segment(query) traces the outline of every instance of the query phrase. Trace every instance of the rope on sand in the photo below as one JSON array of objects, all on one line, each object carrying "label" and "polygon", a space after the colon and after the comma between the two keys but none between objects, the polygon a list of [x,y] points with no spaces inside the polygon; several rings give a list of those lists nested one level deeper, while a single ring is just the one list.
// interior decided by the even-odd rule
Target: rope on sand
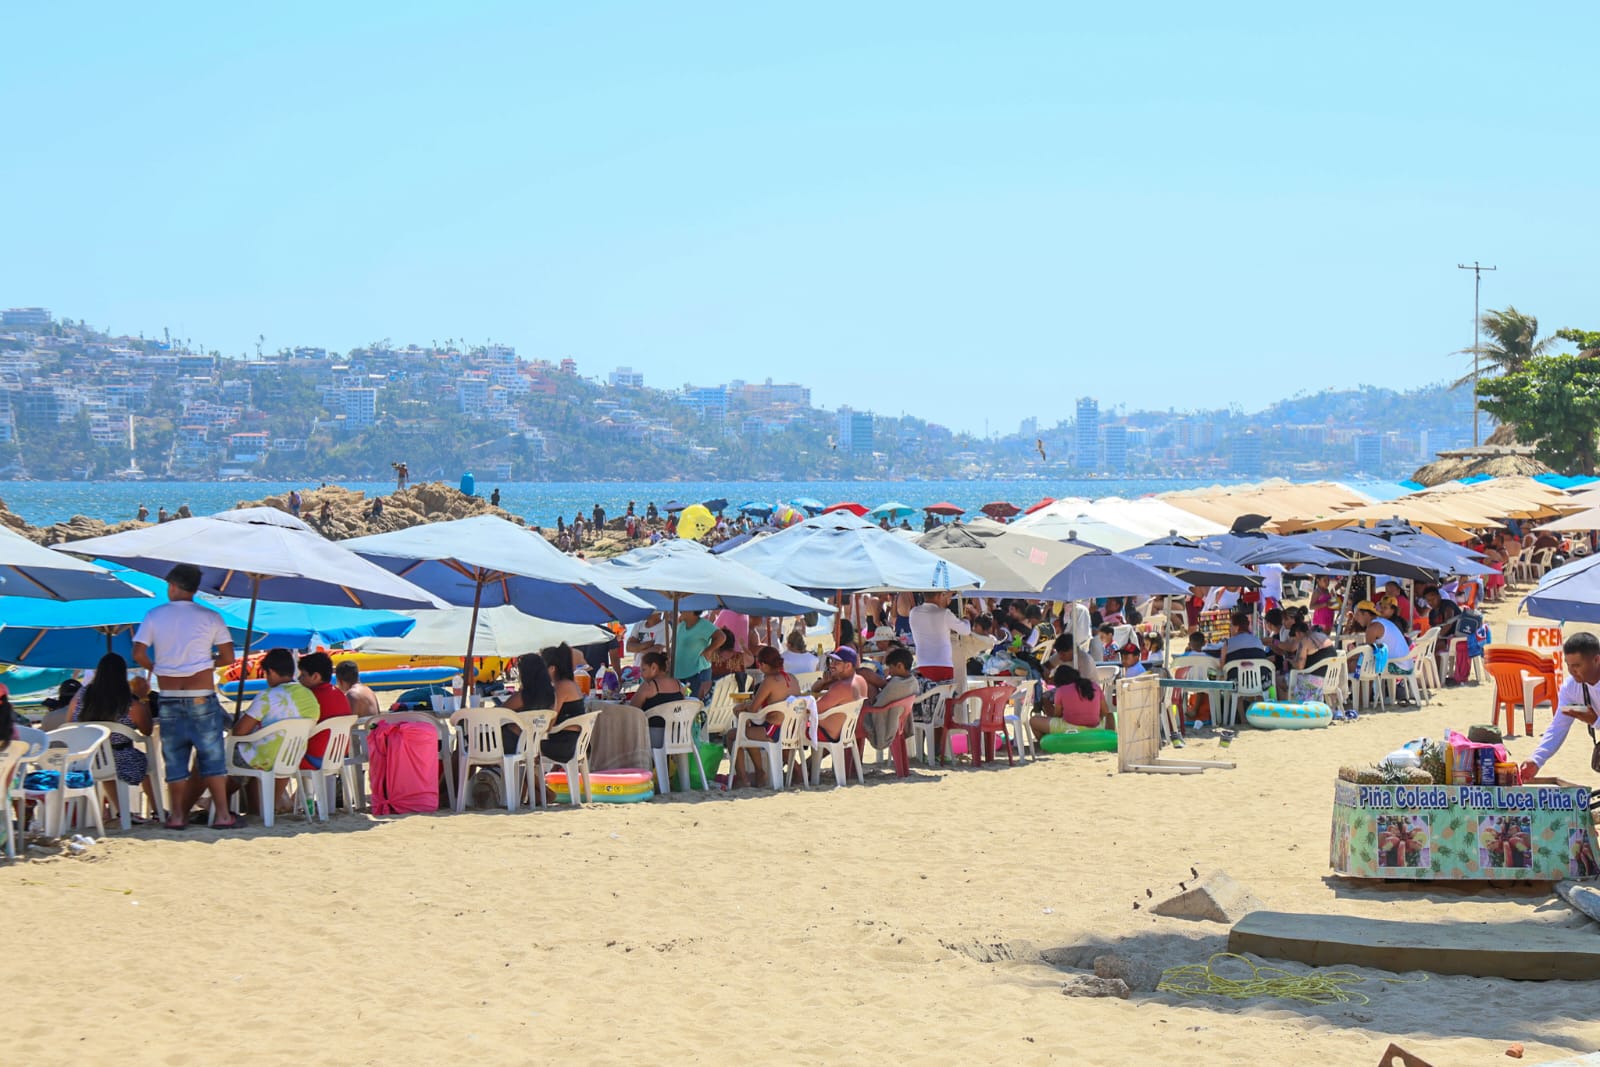
[{"label": "rope on sand", "polygon": [[[1366,981],[1366,977],[1347,971],[1317,970],[1299,976],[1277,967],[1258,965],[1236,953],[1216,953],[1206,963],[1180,966],[1165,970],[1156,991],[1186,996],[1212,995],[1238,1000],[1266,997],[1286,999],[1317,1005],[1330,1005],[1339,1003],[1368,1004],[1371,1000],[1365,994],[1345,987]],[[1217,973],[1217,963],[1225,960],[1236,961],[1250,970],[1248,978],[1234,978]],[[1380,981],[1392,984],[1409,984],[1427,980],[1427,975],[1414,979],[1385,978]]]}]

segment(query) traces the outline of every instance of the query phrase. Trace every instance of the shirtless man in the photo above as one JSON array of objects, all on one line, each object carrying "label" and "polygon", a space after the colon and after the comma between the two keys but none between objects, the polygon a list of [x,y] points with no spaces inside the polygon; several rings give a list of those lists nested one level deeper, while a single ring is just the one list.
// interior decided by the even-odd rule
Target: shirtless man
[{"label": "shirtless man", "polygon": [[352,714],[360,718],[376,715],[380,712],[378,700],[374,692],[360,681],[359,667],[354,661],[344,660],[335,665],[335,684],[346,696]]},{"label": "shirtless man", "polygon": [[210,792],[214,811],[212,829],[233,829],[239,823],[227,814],[227,770],[224,748],[227,718],[215,691],[215,669],[234,663],[233,639],[220,613],[193,601],[203,578],[198,567],[179,563],[167,575],[169,602],[149,611],[134,636],[134,661],[155,675],[161,696],[161,741],[170,801],[167,830],[182,830],[186,825],[187,815],[204,790]]}]

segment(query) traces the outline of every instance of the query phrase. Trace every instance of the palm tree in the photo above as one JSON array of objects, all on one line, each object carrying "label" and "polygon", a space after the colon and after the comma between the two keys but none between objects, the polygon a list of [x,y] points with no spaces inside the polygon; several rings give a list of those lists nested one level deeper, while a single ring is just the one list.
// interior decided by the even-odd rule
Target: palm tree
[{"label": "palm tree", "polygon": [[[1477,354],[1486,365],[1480,369],[1484,373],[1510,374],[1521,370],[1530,359],[1544,355],[1559,341],[1553,337],[1538,338],[1538,321],[1535,316],[1524,314],[1509,304],[1505,310],[1485,310],[1479,321],[1480,334],[1488,342],[1454,354]],[[1451,389],[1473,382],[1475,374],[1469,373],[1454,382]]]}]

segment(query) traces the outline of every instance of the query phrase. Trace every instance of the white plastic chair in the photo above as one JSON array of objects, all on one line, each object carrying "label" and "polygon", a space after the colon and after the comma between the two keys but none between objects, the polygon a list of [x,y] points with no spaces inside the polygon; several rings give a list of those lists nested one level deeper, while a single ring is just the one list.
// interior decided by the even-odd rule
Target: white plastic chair
[{"label": "white plastic chair", "polygon": [[1218,702],[1222,721],[1216,722],[1217,726],[1229,726],[1237,724],[1241,703],[1265,697],[1275,678],[1275,669],[1271,661],[1260,659],[1243,659],[1223,664],[1223,676],[1234,681],[1236,686],[1234,691],[1221,693],[1223,699]]},{"label": "white plastic chair", "polygon": [[[699,700],[683,699],[651,708],[649,715],[662,717],[664,721],[663,744],[651,750],[660,794],[665,796],[671,792],[669,761],[673,755],[682,757],[679,768],[679,785],[682,792],[690,791],[689,757],[692,756],[702,780],[702,791],[708,791],[707,776],[693,733],[694,724],[703,707]],[[728,696],[729,717],[731,722],[731,688]],[[716,700],[717,695],[714,689],[711,699]]]},{"label": "white plastic chair", "polygon": [[[731,728],[733,740],[730,752],[730,776],[739,773],[741,752],[757,752],[764,757],[771,786],[776,791],[782,788],[789,769],[789,762],[784,759],[786,751],[797,759],[801,751],[805,725],[809,722],[809,710],[798,703],[801,698],[774,703],[763,708],[738,713]],[[781,720],[778,739],[753,739],[747,736],[747,726],[756,722],[765,722],[774,712],[783,712],[785,717]],[[804,714],[796,714],[796,707],[800,707]]]},{"label": "white plastic chair", "polygon": [[936,741],[937,731],[945,729],[950,708],[950,702],[955,690],[954,683],[941,683],[930,688],[920,695],[917,702],[920,714],[914,712],[912,726],[912,739],[915,743],[918,758],[931,768],[938,753]]},{"label": "white plastic chair", "polygon": [[[146,755],[145,779],[151,783],[150,795],[154,797],[153,814],[158,819],[165,819],[165,806],[162,796],[162,782],[159,776],[157,752],[159,745],[158,739],[146,736],[134,729],[120,723],[102,722],[95,724],[106,727],[112,736],[126,737]],[[131,830],[133,805],[145,799],[142,786],[125,782],[115,773],[115,749],[110,749],[112,767],[106,780],[114,783],[118,806],[119,822],[123,830]]]},{"label": "white plastic chair", "polygon": [[355,715],[330,718],[317,722],[311,736],[326,732],[328,736],[321,767],[316,769],[302,769],[299,773],[301,792],[315,803],[316,813],[320,821],[327,822],[330,811],[336,811],[338,806],[339,786],[343,785],[345,810],[353,812],[359,809],[354,780],[356,771],[347,763],[352,743],[352,732],[358,720]]},{"label": "white plastic chair", "polygon": [[1006,714],[1007,740],[1019,759],[1037,759],[1029,724],[1033,704],[1037,698],[1040,681],[1029,678],[1019,678],[1012,682],[1015,691],[1010,706],[1011,710]]},{"label": "white plastic chair", "polygon": [[797,673],[794,676],[798,686],[802,694],[807,694],[809,690],[822,676],[823,672],[819,671]]},{"label": "white plastic chair", "polygon": [[[1403,696],[1408,694],[1419,707],[1424,703],[1425,695],[1419,680],[1419,674],[1424,659],[1431,659],[1431,655],[1424,656],[1423,642],[1420,638],[1404,657],[1390,660],[1381,680],[1387,698],[1398,704]],[[1405,673],[1394,673],[1397,667]]]},{"label": "white plastic chair", "polygon": [[1437,659],[1437,643],[1441,634],[1440,628],[1436,626],[1426,631],[1417,641],[1411,652],[1416,664],[1416,678],[1421,687],[1424,699],[1431,699],[1433,693],[1442,688],[1442,677],[1439,671]]},{"label": "white plastic chair", "polygon": [[848,785],[848,757],[854,756],[859,783],[865,784],[861,751],[856,737],[860,714],[866,702],[862,699],[843,704],[818,713],[818,719],[843,714],[844,718],[840,725],[837,741],[827,741],[821,734],[820,727],[808,738],[809,760],[813,784],[821,785],[821,761],[824,756],[832,760],[834,775],[838,787]]},{"label": "white plastic chair", "polygon": [[[275,819],[275,784],[278,777],[299,781],[301,761],[305,754],[311,732],[317,725],[316,720],[308,718],[286,718],[261,728],[247,735],[226,737],[227,769],[229,776],[256,782],[258,786],[263,825],[271,828]],[[276,738],[282,738],[276,751],[272,768],[268,770],[240,767],[234,756],[244,744],[256,745]],[[303,817],[309,819],[303,797],[296,806]],[[241,794],[235,794],[235,806],[242,805]]]},{"label": "white plastic chair", "polygon": [[0,830],[4,832],[6,857],[14,860],[17,854],[15,845],[17,828],[13,813],[13,805],[10,800],[12,780],[24,758],[31,748],[29,742],[15,738],[0,749],[0,802],[4,808]]},{"label": "white plastic chair", "polygon": [[519,800],[526,791],[531,808],[541,808],[546,805],[545,786],[538,750],[556,712],[546,709],[508,712],[519,728],[520,734],[515,754],[517,779],[516,788]]},{"label": "white plastic chair", "polygon": [[1340,655],[1336,655],[1307,669],[1302,670],[1292,669],[1288,676],[1288,690],[1291,695],[1299,691],[1303,681],[1313,681],[1320,693],[1321,701],[1334,710],[1342,710],[1346,702],[1345,690],[1347,682],[1346,660]]},{"label": "white plastic chair", "polygon": [[[99,835],[105,835],[98,785],[105,777],[104,767],[109,764],[114,769],[109,750],[110,731],[102,724],[70,724],[45,733],[48,742],[45,750],[29,761],[34,771],[57,771],[60,779],[56,788],[47,790],[30,790],[24,784],[22,792],[25,799],[44,802],[44,832],[47,837],[60,837],[67,824],[67,806],[86,804]],[[69,785],[69,774],[85,771],[90,777],[87,785]],[[78,825],[87,825],[87,820],[80,815],[77,821]]]},{"label": "white plastic chair", "polygon": [[1365,710],[1374,703],[1386,711],[1385,688],[1376,666],[1376,652],[1373,646],[1362,643],[1354,646],[1353,650],[1357,657],[1355,672],[1350,678],[1354,704],[1358,710]]},{"label": "white plastic chair", "polygon": [[578,737],[572,758],[564,763],[559,763],[539,754],[541,779],[547,781],[549,769],[559,766],[566,775],[570,800],[574,806],[582,806],[593,800],[592,781],[589,760],[589,752],[594,726],[600,712],[596,710],[575,716],[557,725],[552,725],[545,736],[550,737],[562,732],[575,731]]},{"label": "white plastic chair", "polygon": [[[725,675],[714,682],[709,698],[704,705],[706,720],[703,733],[708,737],[722,735],[733,726],[736,701],[733,695],[737,692],[739,675]],[[652,709],[651,715],[656,715],[656,711]]]},{"label": "white plastic chair", "polygon": [[495,708],[477,708],[458,711],[449,718],[450,725],[457,731],[456,768],[457,785],[454,798],[454,811],[459,814],[464,810],[470,777],[474,767],[500,769],[506,809],[511,813],[517,812],[520,781],[519,754],[505,752],[501,727],[506,724],[519,725],[509,712]]}]

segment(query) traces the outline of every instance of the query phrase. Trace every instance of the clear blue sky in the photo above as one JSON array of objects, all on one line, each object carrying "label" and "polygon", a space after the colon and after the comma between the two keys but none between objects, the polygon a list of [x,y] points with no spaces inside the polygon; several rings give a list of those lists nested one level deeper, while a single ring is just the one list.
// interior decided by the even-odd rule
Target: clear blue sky
[{"label": "clear blue sky", "polygon": [[1487,308],[1513,303],[1555,327],[1599,328],[1600,82],[1586,58],[1600,28],[1596,4],[1303,5],[438,3],[387,3],[14,5],[0,20],[0,91],[10,127],[0,174],[0,305],[38,304],[118,330],[175,333],[233,355],[265,346],[495,338],[531,357],[575,357],[588,375],[631,364],[658,386],[770,377],[812,382],[817,403],[913,412],[962,428],[1014,430],[1021,416],[1062,417],[1079,394],[1139,407],[1246,406],[1334,383],[1426,384],[1457,369],[1446,354],[1470,343],[1471,282],[1458,260],[1499,264],[1483,288]]}]

